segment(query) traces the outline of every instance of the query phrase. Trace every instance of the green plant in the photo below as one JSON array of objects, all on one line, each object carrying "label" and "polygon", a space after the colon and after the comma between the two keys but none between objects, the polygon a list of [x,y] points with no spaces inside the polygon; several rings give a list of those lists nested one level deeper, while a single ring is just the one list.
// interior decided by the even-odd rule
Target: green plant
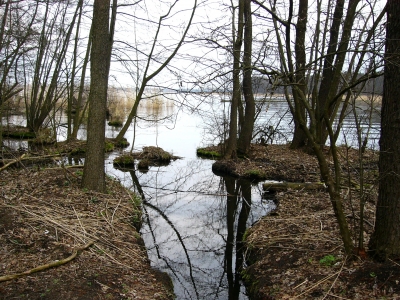
[{"label": "green plant", "polygon": [[142,199],[141,199],[140,195],[136,194],[133,194],[131,198],[132,203],[135,209],[140,208],[142,203]]},{"label": "green plant", "polygon": [[83,171],[79,170],[74,173],[78,176],[83,176]]},{"label": "green plant", "polygon": [[327,255],[325,256],[319,260],[319,263],[324,266],[331,266],[335,263],[336,259],[333,255]]},{"label": "green plant", "polygon": [[114,144],[110,142],[105,142],[105,152],[110,152],[114,150]]},{"label": "green plant", "polygon": [[129,146],[131,144],[126,140],[128,139],[124,138],[116,142],[116,147],[125,148]]},{"label": "green plant", "polygon": [[245,270],[247,269],[243,269],[240,274],[242,279],[246,286],[246,289],[251,292],[249,293],[251,294],[255,293],[258,289],[258,284],[259,284],[258,280],[253,280],[254,278]]}]

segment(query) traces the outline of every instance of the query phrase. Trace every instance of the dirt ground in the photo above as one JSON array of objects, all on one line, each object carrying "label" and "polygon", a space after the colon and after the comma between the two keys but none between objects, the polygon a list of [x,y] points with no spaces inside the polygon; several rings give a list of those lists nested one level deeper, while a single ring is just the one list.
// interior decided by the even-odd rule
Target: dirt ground
[{"label": "dirt ground", "polygon": [[[57,167],[50,165],[31,168],[11,166],[0,172],[0,277],[0,299],[173,299],[172,288],[169,277],[151,268],[138,231],[140,212],[137,199],[112,178],[107,178],[108,194],[100,194],[83,190],[79,186],[82,169]],[[344,255],[335,219],[327,193],[323,191],[289,190],[272,194],[277,204],[277,210],[263,218],[249,229],[246,236],[248,266],[242,274],[253,299],[400,299],[400,260],[390,260],[383,264],[374,262],[365,255],[348,257]],[[247,176],[261,173],[268,178],[294,182],[320,182],[317,159],[300,151],[292,151],[285,145],[252,145],[252,153],[248,159],[228,162],[230,170],[238,176]],[[342,167],[342,192],[349,224],[356,240],[359,229],[359,174],[361,174],[356,150],[340,148]],[[369,152],[363,155],[366,193],[364,238],[366,246],[373,228],[377,188],[377,153]],[[3,281],[5,275],[28,273],[16,279]],[[29,270],[36,270],[40,266],[43,270],[29,274]]]},{"label": "dirt ground", "polygon": [[[87,191],[80,188],[82,169],[56,167],[52,165],[45,166],[41,165],[33,168],[19,167],[21,168],[8,167],[0,173],[0,299],[162,299],[173,299],[173,286],[168,276],[151,268],[147,256],[142,239],[138,233],[141,215],[141,211],[137,199],[113,179],[107,178],[107,194],[101,194]],[[9,280],[13,275],[19,278]]]},{"label": "dirt ground", "polygon": [[[305,190],[287,190],[271,195],[266,192],[266,197],[274,197],[278,209],[263,218],[249,229],[246,236],[248,266],[243,273],[243,278],[246,283],[252,299],[400,299],[400,258],[389,260],[385,263],[375,263],[362,250],[359,255],[345,256],[337,224],[327,192]],[[268,145],[267,147],[254,145],[248,161],[231,162],[230,167],[237,176],[248,177],[250,167],[254,173],[264,172],[265,177],[291,182],[321,182],[316,158],[301,151],[290,150],[287,145]],[[355,246],[359,231],[360,169],[358,152],[352,149],[339,148],[342,171],[342,196],[344,201],[347,219],[352,232]],[[366,252],[370,235],[373,231],[375,208],[377,197],[377,172],[378,152],[368,152],[363,155],[363,164],[365,195],[365,218],[363,235]]]}]

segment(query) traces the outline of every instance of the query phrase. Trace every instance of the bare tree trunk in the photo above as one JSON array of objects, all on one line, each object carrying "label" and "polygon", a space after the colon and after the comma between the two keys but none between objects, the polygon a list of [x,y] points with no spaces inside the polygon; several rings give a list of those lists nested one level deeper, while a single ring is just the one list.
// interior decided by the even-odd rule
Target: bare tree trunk
[{"label": "bare tree trunk", "polygon": [[385,57],[384,82],[384,89],[382,103],[381,128],[379,170],[380,175],[379,192],[376,213],[376,218],[375,229],[370,241],[369,247],[375,259],[381,260],[400,255],[400,224],[399,220],[400,212],[400,186],[399,182],[400,166],[400,76],[398,68],[400,61],[400,6],[397,1],[391,0],[387,0],[386,44]]},{"label": "bare tree trunk", "polygon": [[[67,114],[68,120],[67,139],[71,139],[72,133],[72,107],[75,91],[75,76],[77,72],[77,58],[79,38],[79,34],[82,14],[83,9],[82,8],[83,4],[83,0],[79,0],[77,8],[76,15],[78,15],[78,20],[77,24],[75,37],[74,44],[73,59],[73,63],[71,71],[71,79],[69,93],[68,97]],[[78,12],[79,9],[79,14]]]},{"label": "bare tree trunk", "polygon": [[[105,192],[104,150],[105,142],[105,126],[107,98],[108,83],[114,27],[115,19],[113,18],[109,29],[110,0],[95,0],[93,10],[93,16],[92,27],[91,80],[89,98],[89,115],[87,135],[87,145],[82,187],[100,192]],[[116,0],[113,0],[113,16],[116,9]]]},{"label": "bare tree trunk", "polygon": [[[307,28],[308,12],[308,0],[300,0],[299,4],[298,19],[296,27],[295,53],[296,57],[296,69],[294,78],[295,80],[292,90],[294,101],[295,116],[298,115],[304,120],[306,120],[306,110],[302,100],[301,100],[307,93],[307,88],[305,76],[306,72],[306,66],[305,37]],[[294,117],[294,132],[290,148],[297,149],[305,146],[307,142],[307,137],[299,121],[299,117]],[[290,37],[288,37],[290,41]]]},{"label": "bare tree trunk", "polygon": [[252,37],[251,0],[244,0],[244,7],[243,11],[244,17],[244,33],[243,68],[243,92],[245,103],[245,111],[244,120],[240,132],[238,144],[238,153],[245,156],[249,153],[252,137],[255,119],[255,103],[252,86],[252,44],[253,42]]},{"label": "bare tree trunk", "polygon": [[320,145],[324,145],[327,139],[328,134],[324,119],[325,112],[328,111],[329,121],[333,123],[337,106],[340,101],[341,97],[334,97],[337,95],[343,67],[349,44],[357,6],[360,0],[350,0],[348,5],[346,17],[344,21],[340,43],[338,44],[339,37],[344,8],[345,0],[337,0],[330,33],[331,35],[327,52],[324,64],[324,69],[322,75],[322,79],[317,101],[316,118],[317,141]]},{"label": "bare tree trunk", "polygon": [[83,96],[85,85],[85,79],[87,67],[89,60],[91,49],[92,44],[91,35],[91,31],[90,31],[87,48],[82,68],[80,83],[78,94],[78,96],[76,106],[76,111],[74,120],[73,125],[73,129],[70,137],[72,140],[77,139],[77,135],[79,128],[80,124],[81,125],[84,114],[89,102],[88,101],[85,103],[85,107],[83,109]]},{"label": "bare tree trunk", "polygon": [[[240,61],[242,42],[243,37],[244,19],[243,13],[244,9],[244,0],[239,0],[238,17],[237,26],[237,32],[235,29],[235,22],[233,17],[232,27],[233,27],[232,33],[234,38],[233,41],[233,76],[232,99],[230,115],[229,135],[225,151],[224,157],[225,159],[236,158],[237,141],[238,127],[238,118],[237,118],[239,102],[241,101],[240,76]],[[235,12],[233,12],[233,16],[235,16]]]}]

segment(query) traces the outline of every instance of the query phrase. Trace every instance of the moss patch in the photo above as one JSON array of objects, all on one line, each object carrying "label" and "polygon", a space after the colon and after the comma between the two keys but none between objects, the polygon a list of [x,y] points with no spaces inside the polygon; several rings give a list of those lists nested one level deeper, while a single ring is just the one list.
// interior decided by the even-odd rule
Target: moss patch
[{"label": "moss patch", "polygon": [[222,154],[218,151],[216,149],[210,148],[206,147],[208,148],[198,148],[196,151],[197,156],[206,158],[210,158],[214,159],[221,158],[222,156]]}]

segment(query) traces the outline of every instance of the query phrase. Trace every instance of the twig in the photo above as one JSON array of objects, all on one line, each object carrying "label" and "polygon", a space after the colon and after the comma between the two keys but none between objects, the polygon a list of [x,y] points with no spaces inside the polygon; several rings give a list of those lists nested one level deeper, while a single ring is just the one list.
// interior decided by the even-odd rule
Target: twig
[{"label": "twig", "polygon": [[400,264],[396,263],[396,262],[389,258],[388,260],[400,267]]},{"label": "twig", "polygon": [[296,289],[309,281],[308,280],[306,277],[306,281],[305,279],[302,283],[299,284],[295,287],[292,289]]},{"label": "twig", "polygon": [[322,300],[324,300],[328,295],[335,284],[343,269],[345,263],[347,259],[347,257],[345,257],[341,266],[340,270],[338,271],[338,275],[336,277],[334,281],[330,287],[326,294]]},{"label": "twig", "polygon": [[72,207],[74,211],[80,226],[81,226],[82,230],[84,234],[84,237],[86,233],[87,234],[86,230],[85,230],[84,226],[83,226],[78,214],[75,209],[73,205]]},{"label": "twig", "polygon": [[0,172],[7,168],[9,166],[16,163],[21,161],[26,155],[27,154],[23,154],[23,155],[16,159],[6,164],[2,167],[0,168]]},{"label": "twig", "polygon": [[0,278],[0,282],[8,281],[14,279],[27,275],[37,272],[46,270],[47,269],[59,266],[67,263],[75,258],[78,254],[80,252],[86,249],[95,243],[92,241],[82,247],[77,249],[73,252],[73,254],[66,258],[61,260],[52,262],[48,264],[42,265],[24,272],[10,275],[1,276]]},{"label": "twig", "polygon": [[345,300],[349,300],[351,299],[342,297],[332,294],[329,293],[328,295],[333,297],[336,298]]},{"label": "twig", "polygon": [[341,270],[337,272],[326,277],[322,279],[312,286],[306,290],[302,293],[293,298],[294,299],[296,299],[312,290],[318,286],[332,277],[338,274],[340,274]]}]

